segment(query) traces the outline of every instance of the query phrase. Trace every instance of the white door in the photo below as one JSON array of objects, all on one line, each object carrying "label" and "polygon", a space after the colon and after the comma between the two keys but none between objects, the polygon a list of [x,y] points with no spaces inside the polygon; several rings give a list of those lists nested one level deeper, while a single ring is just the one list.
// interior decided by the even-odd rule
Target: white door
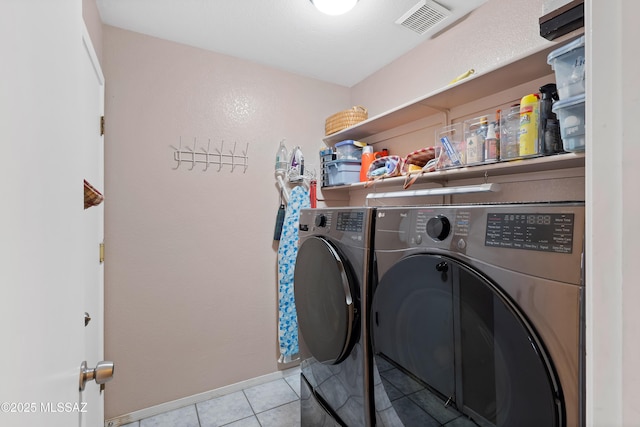
[{"label": "white door", "polygon": [[[81,130],[83,175],[89,184],[102,193],[104,192],[104,162],[103,137],[101,133],[100,119],[103,115],[104,97],[104,78],[88,33],[85,28],[82,39],[83,53],[81,64],[80,86],[82,111],[78,121],[79,129]],[[98,205],[86,208],[83,214],[83,240],[82,244],[84,275],[83,281],[84,289],[84,308],[87,318],[84,330],[84,340],[85,348],[84,359],[90,368],[95,368],[97,363],[103,360],[103,266],[99,256],[99,246],[103,242],[104,202]],[[94,383],[87,383],[80,399],[91,409],[82,415],[82,427],[92,427],[104,424],[104,401],[101,387]]]},{"label": "white door", "polygon": [[[84,316],[86,306],[83,235],[85,215],[81,185],[84,178],[82,129],[78,124],[83,115],[82,74],[83,58],[81,2],[77,0],[38,1],[0,0],[0,51],[2,55],[0,70],[0,221],[0,324],[1,339],[0,425],[13,427],[32,426],[66,427],[81,426],[84,420],[90,423],[88,412],[94,410],[79,392],[79,365],[86,358]],[[88,383],[87,390],[99,387],[94,383]],[[97,360],[88,360],[94,367]]]}]

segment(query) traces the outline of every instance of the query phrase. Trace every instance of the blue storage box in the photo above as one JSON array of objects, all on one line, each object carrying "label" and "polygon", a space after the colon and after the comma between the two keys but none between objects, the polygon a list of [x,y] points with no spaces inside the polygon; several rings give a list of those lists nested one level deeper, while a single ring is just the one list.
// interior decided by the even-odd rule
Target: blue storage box
[{"label": "blue storage box", "polygon": [[361,162],[356,160],[342,159],[338,159],[330,162],[325,162],[325,170],[328,181],[328,186],[346,185],[349,184],[359,182],[360,178],[360,174]]}]

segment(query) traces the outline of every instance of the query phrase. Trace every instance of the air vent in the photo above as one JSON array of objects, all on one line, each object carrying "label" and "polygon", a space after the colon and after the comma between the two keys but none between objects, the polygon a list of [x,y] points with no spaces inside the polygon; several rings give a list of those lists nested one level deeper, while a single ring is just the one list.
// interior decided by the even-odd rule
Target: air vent
[{"label": "air vent", "polygon": [[422,0],[395,22],[395,23],[403,26],[421,35],[423,35],[429,32],[443,27],[443,23],[451,16],[451,12],[442,6],[430,0]]}]

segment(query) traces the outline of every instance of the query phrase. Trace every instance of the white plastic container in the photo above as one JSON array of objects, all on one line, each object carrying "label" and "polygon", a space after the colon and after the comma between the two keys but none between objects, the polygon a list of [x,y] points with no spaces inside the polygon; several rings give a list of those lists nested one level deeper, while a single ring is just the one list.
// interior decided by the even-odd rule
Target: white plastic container
[{"label": "white plastic container", "polygon": [[570,98],[558,101],[553,105],[552,110],[558,117],[563,145],[565,151],[585,151],[585,94],[581,94]]},{"label": "white plastic container", "polygon": [[585,36],[581,37],[551,52],[547,58],[547,63],[550,64],[555,73],[558,95],[561,100],[584,93],[585,89],[585,60],[584,56],[585,46]]},{"label": "white plastic container", "polygon": [[336,152],[336,159],[345,159],[360,160],[362,152],[361,147],[356,144],[356,141],[352,140],[345,140],[335,144]]},{"label": "white plastic container", "polygon": [[353,183],[360,182],[360,173],[361,165],[360,161],[344,159],[330,161],[325,163],[326,172],[328,181],[328,186],[344,185]]}]

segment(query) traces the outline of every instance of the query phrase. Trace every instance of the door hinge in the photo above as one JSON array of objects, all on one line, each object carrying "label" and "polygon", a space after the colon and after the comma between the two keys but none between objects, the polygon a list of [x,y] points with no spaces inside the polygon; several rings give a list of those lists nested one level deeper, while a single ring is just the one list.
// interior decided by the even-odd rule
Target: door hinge
[{"label": "door hinge", "polygon": [[103,242],[99,244],[99,262],[102,263],[104,262],[105,257],[104,242]]},{"label": "door hinge", "polygon": [[100,117],[100,135],[103,136],[105,132],[105,119],[104,115]]}]

